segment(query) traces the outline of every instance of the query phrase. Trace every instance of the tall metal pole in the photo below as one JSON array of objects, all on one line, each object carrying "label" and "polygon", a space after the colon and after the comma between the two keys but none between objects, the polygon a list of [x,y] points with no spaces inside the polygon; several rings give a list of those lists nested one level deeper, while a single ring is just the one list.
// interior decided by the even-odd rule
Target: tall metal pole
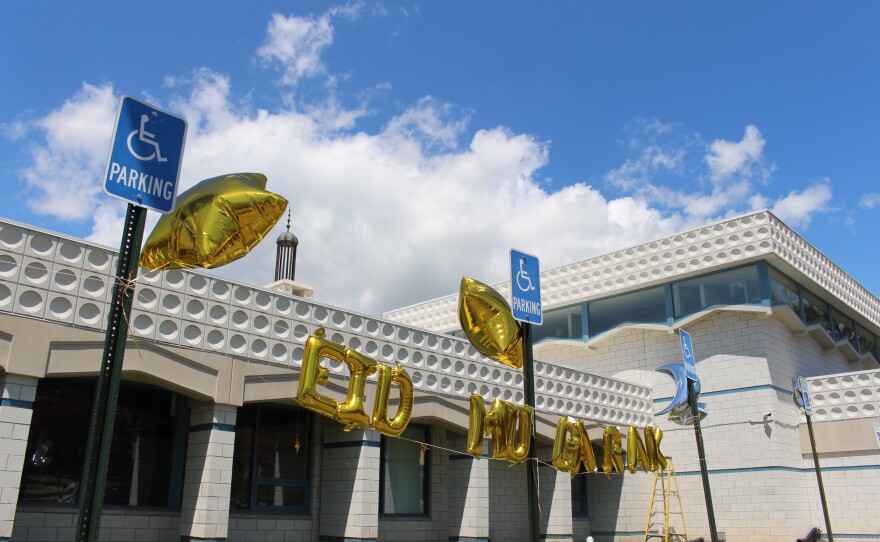
[{"label": "tall metal pole", "polygon": [[712,542],[718,542],[717,530],[716,526],[709,482],[708,472],[704,447],[699,416],[697,401],[697,395],[694,390],[694,382],[688,377],[687,382],[688,401],[694,421],[694,427],[697,446],[703,487],[707,510],[711,538]]},{"label": "tall metal pole", "polygon": [[104,348],[91,417],[79,497],[80,506],[77,524],[76,542],[93,542],[97,540],[104,496],[123,360],[134,289],[132,281],[136,278],[146,215],[146,208],[128,204],[125,225],[120,246],[116,277],[107,325]]},{"label": "tall metal pole", "polygon": [[833,538],[827,504],[818,456],[811,419],[811,415],[805,412],[811,447],[816,473],[825,523],[826,531],[829,542],[833,542]]},{"label": "tall metal pole", "polygon": [[[538,468],[536,448],[536,427],[537,417],[533,415],[532,429],[530,439],[528,458],[526,463],[527,467],[528,501],[529,535],[529,542],[540,542],[540,517],[538,487]],[[525,404],[531,407],[534,414],[535,403],[534,380],[534,364],[532,348],[531,323],[522,322],[524,371]]]}]

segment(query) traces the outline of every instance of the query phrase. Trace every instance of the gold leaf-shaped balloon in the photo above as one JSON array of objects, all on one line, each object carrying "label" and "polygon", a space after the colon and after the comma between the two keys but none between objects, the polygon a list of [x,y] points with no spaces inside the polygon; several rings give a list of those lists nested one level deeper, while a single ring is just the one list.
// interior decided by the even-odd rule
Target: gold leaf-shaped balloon
[{"label": "gold leaf-shaped balloon", "polygon": [[523,366],[523,353],[521,325],[513,318],[509,305],[499,293],[487,285],[468,277],[463,277],[460,288],[458,316],[460,324],[466,336],[473,346],[483,355],[510,367],[518,369]]},{"label": "gold leaf-shaped balloon", "polygon": [[244,256],[265,237],[282,215],[288,203],[285,198],[265,190],[267,179],[265,175],[254,173],[239,173],[226,175],[202,181],[178,196],[175,210],[162,216],[144,245],[139,266],[150,269],[195,268],[214,268],[224,265]]}]

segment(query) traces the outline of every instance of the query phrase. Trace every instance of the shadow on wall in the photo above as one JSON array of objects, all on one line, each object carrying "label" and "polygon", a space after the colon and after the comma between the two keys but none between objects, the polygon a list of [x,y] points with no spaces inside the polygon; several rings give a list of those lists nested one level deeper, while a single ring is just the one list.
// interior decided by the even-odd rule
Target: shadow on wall
[{"label": "shadow on wall", "polygon": [[[610,479],[601,472],[594,475],[589,475],[587,481],[587,494],[589,515],[591,522],[591,529],[596,542],[611,541],[613,537],[602,537],[595,533],[614,533],[617,528],[624,476],[612,474]],[[597,463],[601,466],[601,457],[597,456]]]}]

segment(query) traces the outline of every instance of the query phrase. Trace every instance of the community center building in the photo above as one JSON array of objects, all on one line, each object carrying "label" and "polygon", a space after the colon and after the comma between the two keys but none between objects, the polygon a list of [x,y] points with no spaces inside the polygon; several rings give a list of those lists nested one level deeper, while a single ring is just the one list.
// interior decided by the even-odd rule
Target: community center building
[{"label": "community center building", "polygon": [[[482,459],[466,453],[471,395],[523,404],[523,373],[485,358],[461,335],[456,294],[388,312],[381,318],[319,303],[309,286],[294,281],[296,238],[289,232],[279,237],[275,282],[262,288],[191,270],[143,271],[136,282],[99,538],[110,541],[361,541],[514,542],[528,540],[526,466],[491,458],[491,438],[484,439]],[[674,381],[656,368],[681,361],[678,329],[691,334],[707,416],[702,423],[716,525],[725,540],[792,541],[824,521],[805,417],[792,400],[793,378],[807,377],[817,446],[834,537],[880,541],[880,445],[874,426],[880,414],[880,301],[773,214],[761,211],[541,272],[544,324],[533,329],[542,541],[644,541],[654,494],[655,472],[602,472],[603,430],[654,427],[662,429],[661,450],[674,468],[677,496],[670,501],[669,531],[708,538],[709,528],[693,428],[657,414],[675,395]],[[116,250],[0,218],[0,542],[73,541],[89,420],[116,268]],[[399,439],[345,425],[300,406],[296,400],[306,342],[322,329],[326,339],[410,375],[414,391],[411,421]],[[599,472],[572,474],[553,468],[551,454],[560,416],[584,422],[599,458]],[[321,389],[342,401],[351,377],[346,364],[324,358],[329,377]],[[365,385],[368,411],[377,399],[374,374]],[[509,282],[492,286],[508,296]]]}]

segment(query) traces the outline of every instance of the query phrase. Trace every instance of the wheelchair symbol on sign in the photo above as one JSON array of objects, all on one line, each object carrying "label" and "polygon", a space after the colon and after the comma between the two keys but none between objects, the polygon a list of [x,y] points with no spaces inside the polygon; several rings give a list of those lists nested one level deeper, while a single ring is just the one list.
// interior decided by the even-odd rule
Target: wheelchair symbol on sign
[{"label": "wheelchair symbol on sign", "polygon": [[[155,135],[146,130],[146,125],[149,121],[149,115],[141,115],[140,128],[131,132],[127,139],[127,145],[130,152],[134,157],[142,161],[149,161],[155,158],[159,162],[166,162],[168,159],[161,156],[159,145],[155,140]],[[132,139],[137,134],[137,140],[149,146],[153,147],[153,152],[146,156],[141,155],[136,152],[132,145]]]},{"label": "wheelchair symbol on sign", "polygon": [[687,342],[682,337],[681,344],[682,348],[683,356],[689,360],[693,360],[693,355],[689,347]]},{"label": "wheelchair symbol on sign", "polygon": [[535,286],[533,286],[531,279],[528,274],[523,268],[526,258],[524,257],[520,259],[519,271],[516,276],[517,285],[521,291],[526,292],[530,291],[535,290]]}]

